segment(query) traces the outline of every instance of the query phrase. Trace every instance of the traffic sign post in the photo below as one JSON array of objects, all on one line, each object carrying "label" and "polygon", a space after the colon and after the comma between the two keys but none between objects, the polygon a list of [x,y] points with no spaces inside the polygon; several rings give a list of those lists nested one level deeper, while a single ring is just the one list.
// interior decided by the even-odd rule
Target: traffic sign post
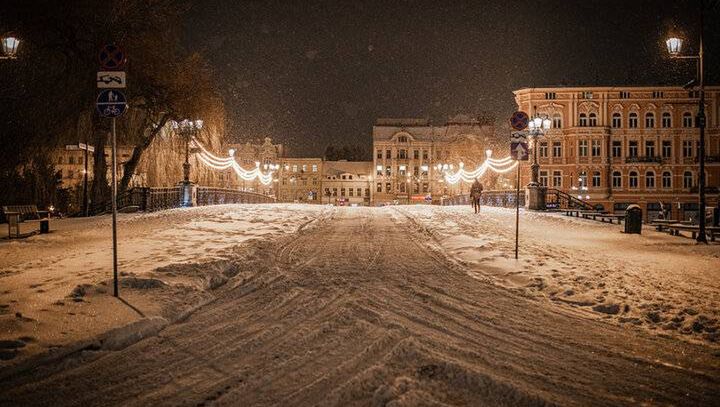
[{"label": "traffic sign post", "polygon": [[528,127],[529,117],[524,111],[516,111],[511,117],[510,122],[511,126],[515,131],[511,132],[510,151],[512,157],[517,163],[516,169],[517,173],[516,188],[516,214],[515,235],[516,239],[515,244],[515,259],[518,259],[519,245],[519,209],[520,187],[520,167],[521,161],[527,161],[529,158],[529,151],[527,139],[527,131],[524,130]]},{"label": "traffic sign post", "polygon": [[126,74],[123,70],[127,61],[126,56],[122,48],[114,44],[105,44],[98,53],[98,60],[101,68],[96,77],[96,84],[98,89],[103,89],[98,95],[96,101],[96,109],[100,116],[106,118],[111,118],[112,139],[111,143],[112,149],[112,234],[113,259],[113,293],[114,297],[119,297],[118,286],[117,231],[117,155],[116,132],[116,118],[122,116],[127,109],[127,99],[122,91],[126,86]]}]

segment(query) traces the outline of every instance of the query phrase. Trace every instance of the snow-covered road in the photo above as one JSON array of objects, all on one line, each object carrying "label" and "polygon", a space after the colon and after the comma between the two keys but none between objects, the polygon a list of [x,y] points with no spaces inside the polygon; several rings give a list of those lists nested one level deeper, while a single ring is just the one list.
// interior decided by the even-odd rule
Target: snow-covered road
[{"label": "snow-covered road", "polygon": [[[487,221],[469,220],[455,208],[339,208],[309,227],[273,240],[257,241],[234,267],[226,284],[218,287],[212,301],[157,334],[118,351],[87,350],[67,360],[3,379],[0,405],[349,405],[633,405],[718,405],[720,384],[720,353],[710,344],[657,335],[634,326],[626,327],[597,318],[526,291],[498,283],[498,279],[480,276],[483,261],[505,261],[485,253],[473,263],[453,241],[442,238],[442,222],[484,222],[504,224],[504,211]],[[481,247],[502,252],[509,242],[502,232]],[[482,240],[478,230],[467,235]],[[565,248],[568,242],[559,241],[556,247]],[[503,273],[502,281],[513,280]]]}]

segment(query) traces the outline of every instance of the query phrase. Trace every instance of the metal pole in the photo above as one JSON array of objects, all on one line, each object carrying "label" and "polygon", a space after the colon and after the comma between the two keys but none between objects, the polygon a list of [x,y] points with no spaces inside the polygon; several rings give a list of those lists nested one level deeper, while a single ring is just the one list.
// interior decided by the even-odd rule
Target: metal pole
[{"label": "metal pole", "polygon": [[704,1],[700,1],[700,26],[699,65],[700,98],[699,103],[698,119],[700,131],[699,150],[699,226],[698,235],[696,239],[698,243],[707,243],[706,230],[706,222],[705,171],[705,132],[706,120],[704,108],[705,101],[704,82],[704,51],[703,47]]},{"label": "metal pole", "polygon": [[519,230],[519,207],[520,185],[520,162],[518,159],[517,164],[517,173],[516,196],[516,225],[515,235],[516,239],[515,244],[515,259],[518,259],[518,252]]},{"label": "metal pole", "polygon": [[116,222],[117,218],[117,181],[116,177],[117,169],[116,146],[116,119],[112,117],[112,196],[112,234],[113,256],[113,295],[118,298],[119,294],[118,291],[117,248],[117,226]]},{"label": "metal pole", "polygon": [[83,211],[85,217],[89,216],[88,193],[87,195],[88,187],[88,153],[89,147],[86,142],[86,146],[84,154],[84,169],[83,192]]}]

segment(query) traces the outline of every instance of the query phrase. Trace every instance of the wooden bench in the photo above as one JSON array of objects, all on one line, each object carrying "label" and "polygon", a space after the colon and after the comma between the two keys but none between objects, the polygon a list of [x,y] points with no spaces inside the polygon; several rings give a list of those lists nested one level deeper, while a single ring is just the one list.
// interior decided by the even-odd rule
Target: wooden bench
[{"label": "wooden bench", "polygon": [[[699,226],[681,223],[667,224],[666,228],[669,233],[674,236],[680,236],[680,232],[684,231],[687,232],[691,232],[691,236],[694,240],[696,238],[699,231]],[[715,236],[720,234],[720,227],[716,226],[706,226],[706,233],[708,237],[709,235],[711,241],[715,241]]]},{"label": "wooden bench", "polygon": [[601,213],[593,210],[573,209],[565,209],[564,211],[566,216],[570,216],[579,217],[587,213],[594,213],[598,214]]},{"label": "wooden bench", "polygon": [[2,207],[4,215],[8,223],[8,237],[13,238],[13,227],[15,230],[15,237],[20,237],[20,223],[26,221],[35,221],[39,223],[39,230],[41,233],[49,231],[49,215],[48,211],[38,210],[36,205],[10,205]]},{"label": "wooden bench", "polygon": [[678,223],[678,220],[654,219],[651,223],[650,221],[650,226],[654,226],[658,232],[664,232],[668,225]]},{"label": "wooden bench", "polygon": [[591,219],[596,221],[599,220],[603,223],[607,221],[612,224],[616,219],[619,225],[625,219],[625,215],[621,215],[604,213],[586,213],[581,216],[586,219]]}]

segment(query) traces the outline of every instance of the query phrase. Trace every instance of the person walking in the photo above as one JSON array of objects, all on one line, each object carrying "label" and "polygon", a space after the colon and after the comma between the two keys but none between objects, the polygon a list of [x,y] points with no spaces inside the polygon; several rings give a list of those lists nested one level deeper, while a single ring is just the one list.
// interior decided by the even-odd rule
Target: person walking
[{"label": "person walking", "polygon": [[472,185],[471,189],[471,193],[472,205],[475,213],[480,213],[480,208],[481,196],[483,189],[482,183],[477,178]]}]

